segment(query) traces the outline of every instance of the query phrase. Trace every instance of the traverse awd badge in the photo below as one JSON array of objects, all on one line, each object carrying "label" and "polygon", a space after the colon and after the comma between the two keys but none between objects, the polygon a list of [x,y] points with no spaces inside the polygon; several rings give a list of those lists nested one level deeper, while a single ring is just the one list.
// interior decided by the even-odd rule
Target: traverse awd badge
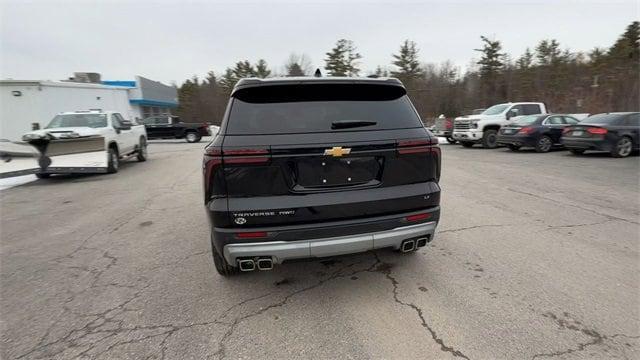
[{"label": "traverse awd badge", "polygon": [[346,154],[349,154],[351,150],[350,148],[334,147],[330,149],[325,149],[324,154],[325,155],[330,155],[334,157],[340,157]]}]

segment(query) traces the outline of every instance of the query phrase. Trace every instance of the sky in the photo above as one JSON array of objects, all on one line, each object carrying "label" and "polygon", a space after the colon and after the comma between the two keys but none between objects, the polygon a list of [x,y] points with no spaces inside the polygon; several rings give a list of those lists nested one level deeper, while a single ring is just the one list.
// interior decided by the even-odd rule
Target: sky
[{"label": "sky", "polygon": [[130,80],[139,75],[167,83],[180,83],[195,75],[203,78],[211,69],[218,75],[238,61],[265,59],[276,73],[284,71],[284,64],[291,53],[304,54],[310,58],[314,67],[323,67],[325,55],[341,37],[352,40],[361,54],[361,76],[371,72],[379,65],[391,68],[392,55],[406,38],[415,41],[419,47],[421,62],[438,63],[449,60],[464,70],[477,54],[474,49],[481,47],[480,35],[502,41],[504,51],[516,57],[543,39],[556,38],[564,48],[585,52],[596,47],[609,47],[631,22],[640,18],[640,1],[605,0],[597,1],[437,1],[407,2],[345,1],[284,2],[144,1],[20,1],[0,0],[0,79],[57,80],[68,78],[75,71],[99,72],[108,80]]}]

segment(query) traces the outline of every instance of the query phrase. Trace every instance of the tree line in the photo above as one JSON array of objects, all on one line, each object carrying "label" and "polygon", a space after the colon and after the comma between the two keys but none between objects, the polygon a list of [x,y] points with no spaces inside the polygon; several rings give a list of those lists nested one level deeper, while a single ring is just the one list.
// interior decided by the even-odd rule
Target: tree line
[{"label": "tree line", "polygon": [[[590,113],[640,110],[640,22],[634,20],[609,48],[595,48],[587,53],[570,51],[554,39],[545,39],[515,58],[504,52],[500,41],[481,36],[477,50],[478,56],[464,72],[449,61],[437,64],[420,62],[420,51],[415,42],[406,39],[392,56],[389,66],[380,65],[364,74],[360,67],[361,56],[352,40],[340,39],[326,54],[323,67],[327,76],[342,76],[395,77],[403,81],[418,112],[426,121],[441,114],[451,117],[469,113],[473,109],[484,108],[500,102],[517,101],[543,101],[553,112],[574,113]],[[243,59],[217,76],[212,70],[202,80],[196,76],[183,82],[178,88],[179,106],[176,113],[186,121],[220,123],[231,91],[238,80],[245,77],[300,76],[312,76],[315,69],[306,55],[291,54],[280,71],[270,68],[265,60],[260,59],[254,63]]]}]

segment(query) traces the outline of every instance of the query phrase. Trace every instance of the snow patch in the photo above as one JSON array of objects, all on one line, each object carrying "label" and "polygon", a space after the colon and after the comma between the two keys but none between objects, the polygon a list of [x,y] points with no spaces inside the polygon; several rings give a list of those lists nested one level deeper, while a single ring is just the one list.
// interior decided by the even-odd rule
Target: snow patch
[{"label": "snow patch", "polygon": [[13,187],[22,185],[31,182],[38,180],[38,178],[34,175],[22,175],[24,176],[9,177],[11,178],[0,179],[0,191],[8,189]]}]

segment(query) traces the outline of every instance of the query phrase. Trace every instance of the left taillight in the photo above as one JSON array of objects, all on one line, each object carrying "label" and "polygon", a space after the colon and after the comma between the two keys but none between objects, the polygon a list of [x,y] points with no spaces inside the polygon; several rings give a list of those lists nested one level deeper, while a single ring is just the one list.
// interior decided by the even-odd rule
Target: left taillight
[{"label": "left taillight", "polygon": [[270,159],[270,153],[268,149],[260,148],[238,148],[236,149],[226,149],[222,151],[223,160],[224,164],[259,164],[268,162]]}]

